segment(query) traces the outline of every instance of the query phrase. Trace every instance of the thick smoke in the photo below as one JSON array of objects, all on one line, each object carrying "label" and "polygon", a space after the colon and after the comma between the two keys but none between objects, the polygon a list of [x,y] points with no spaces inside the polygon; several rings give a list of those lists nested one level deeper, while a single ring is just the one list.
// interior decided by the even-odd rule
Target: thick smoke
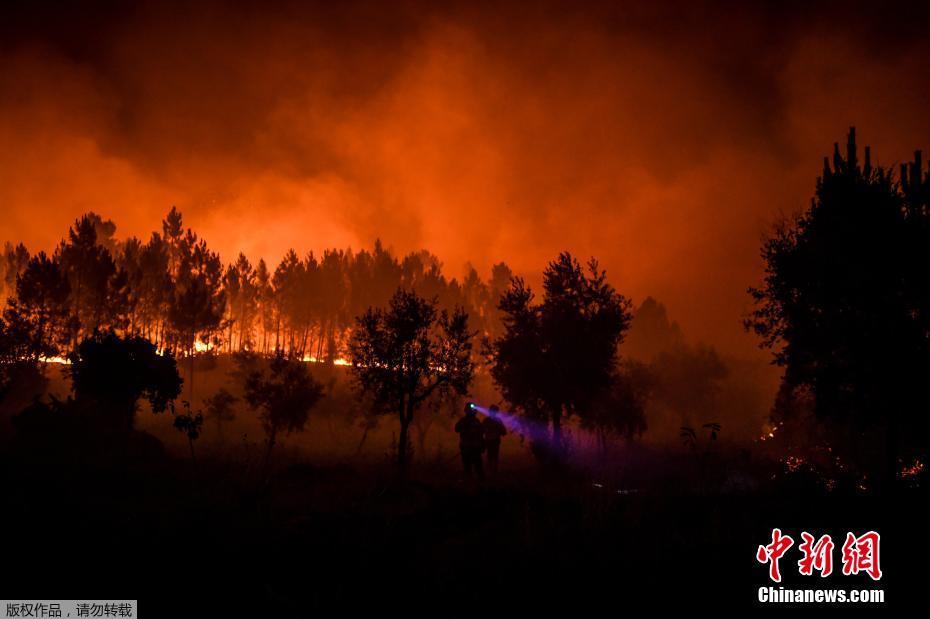
[{"label": "thick smoke", "polygon": [[458,275],[467,259],[484,271],[502,258],[532,280],[561,249],[599,257],[617,287],[638,301],[651,294],[663,300],[686,332],[731,352],[751,352],[754,342],[739,326],[748,301],[744,289],[759,278],[758,239],[777,216],[806,206],[823,156],[853,123],[882,164],[904,159],[930,137],[928,54],[918,26],[927,16],[839,5],[800,10],[781,7],[642,5],[547,3],[535,6],[464,3],[435,9],[434,3],[206,3],[104,3],[93,6],[6,2],[0,23],[0,239],[23,240],[33,249],[51,247],[78,214],[93,209],[120,224],[119,235],[147,235],[173,203],[227,260],[240,250],[275,261],[287,250],[369,245],[378,236],[401,252],[425,246],[442,257],[450,274]]}]

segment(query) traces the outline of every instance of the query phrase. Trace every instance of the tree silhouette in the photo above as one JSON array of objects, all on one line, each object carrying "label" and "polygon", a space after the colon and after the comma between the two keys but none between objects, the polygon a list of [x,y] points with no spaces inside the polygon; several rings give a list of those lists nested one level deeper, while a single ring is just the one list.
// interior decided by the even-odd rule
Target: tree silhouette
[{"label": "tree silhouette", "polygon": [[126,317],[125,334],[130,335],[138,335],[143,329],[141,310],[143,299],[141,292],[143,275],[141,262],[143,247],[141,241],[135,237],[130,237],[118,247],[115,257],[117,268],[122,271],[125,284],[125,311]]},{"label": "tree silhouette", "polygon": [[[254,266],[240,253],[232,264],[225,264],[191,228],[185,228],[181,212],[174,206],[145,244],[139,238],[115,239],[116,224],[91,212],[76,220],[51,258],[31,259],[24,245],[6,245],[0,267],[0,293],[16,299],[16,280],[25,275],[29,283],[17,311],[34,318],[42,313],[55,321],[34,320],[43,341],[60,351],[98,330],[148,338],[159,350],[170,349],[188,357],[190,375],[195,355],[202,343],[214,351],[236,352],[249,348],[267,356],[279,348],[289,356],[334,362],[344,355],[352,328],[350,317],[359,315],[370,307],[385,307],[393,293],[400,285],[427,298],[435,298],[439,309],[464,308],[477,331],[484,337],[500,334],[499,299],[509,284],[510,270],[502,262],[493,266],[490,283],[485,283],[474,268],[468,267],[461,281],[444,276],[440,260],[428,251],[420,250],[399,258],[377,241],[372,250],[325,249],[319,257],[311,252],[302,258],[290,249],[272,273],[263,259]],[[60,303],[52,284],[62,278],[66,282],[65,316],[57,316]],[[187,386],[193,394],[192,376]],[[60,278],[50,272],[58,269]]]},{"label": "tree silhouette", "polygon": [[122,244],[117,255],[117,264],[120,270],[124,271],[127,284],[126,300],[128,312],[127,321],[127,332],[131,335],[141,335],[151,340],[158,347],[163,347],[165,343],[167,311],[174,292],[174,284],[169,273],[169,260],[168,247],[159,233],[153,233],[149,241],[143,245],[137,238],[131,238]]},{"label": "tree silhouette", "polygon": [[67,344],[73,325],[68,305],[70,290],[68,281],[57,264],[42,251],[30,259],[22,273],[16,278],[16,297],[7,299],[7,307],[4,312],[4,319],[26,338],[28,345],[27,356],[34,361],[58,355]]},{"label": "tree silhouette", "polygon": [[177,207],[173,206],[162,222],[162,238],[165,244],[168,261],[168,273],[172,279],[177,280],[179,276],[183,257],[190,252],[191,238],[191,233],[186,238],[183,223],[183,217]]},{"label": "tree silhouette", "polygon": [[120,328],[124,326],[120,320],[120,313],[126,309],[125,299],[119,297],[126,285],[125,273],[118,273],[113,257],[105,246],[97,243],[97,226],[115,230],[113,222],[104,222],[92,212],[77,219],[69,231],[67,240],[61,243],[56,254],[56,260],[60,263],[62,271],[68,279],[70,292],[69,299],[72,316],[72,343],[76,343],[81,337],[101,328]]},{"label": "tree silhouette", "polygon": [[492,377],[511,406],[530,416],[547,420],[551,424],[554,450],[560,451],[562,446],[562,422],[565,417],[576,413],[584,417],[591,414],[594,401],[610,386],[615,376],[618,360],[618,347],[631,321],[630,303],[606,282],[606,274],[592,258],[585,269],[568,253],[562,253],[544,272],[544,297],[542,303],[534,304],[532,292],[520,278],[515,278],[500,302],[504,326],[504,334],[491,344]]},{"label": "tree silhouette", "polygon": [[646,407],[652,394],[654,382],[648,366],[640,362],[626,361],[613,377],[607,389],[602,390],[594,400],[588,412],[582,419],[582,427],[593,428],[602,451],[606,451],[609,442],[612,438],[619,437],[629,440],[642,435],[647,430]]},{"label": "tree silhouette", "polygon": [[475,372],[471,354],[472,346],[467,314],[459,309],[450,314],[446,310],[438,311],[436,300],[428,301],[414,292],[398,289],[390,300],[388,309],[371,308],[356,319],[356,326],[350,342],[352,369],[359,389],[372,397],[376,413],[397,414],[400,425],[396,464],[404,471],[410,460],[409,427],[419,407],[431,396],[451,393],[466,394]]},{"label": "tree silhouette", "polygon": [[22,334],[13,329],[0,316],[0,402],[2,402],[9,388],[11,379],[11,370],[15,364],[20,363],[26,356],[28,348],[28,342]]},{"label": "tree silhouette", "polygon": [[2,261],[0,261],[0,303],[5,304],[7,297],[15,295],[17,278],[25,269],[28,263],[30,256],[26,247],[21,242],[14,247],[10,242],[5,243]]},{"label": "tree silhouette", "polygon": [[680,344],[659,353],[653,360],[649,367],[653,385],[653,398],[656,404],[670,412],[675,418],[675,424],[687,425],[695,423],[715,413],[719,400],[718,396],[722,383],[729,373],[727,366],[714,349],[705,345],[692,346]]},{"label": "tree silhouette", "polygon": [[195,461],[195,457],[194,442],[200,437],[204,420],[203,414],[199,411],[195,412],[191,410],[189,402],[185,400],[181,403],[185,412],[181,414],[176,414],[173,423],[174,428],[185,435],[188,440],[192,464]]},{"label": "tree silhouette", "polygon": [[510,287],[513,273],[509,266],[502,262],[493,265],[490,279],[488,283],[488,293],[486,299],[485,311],[487,336],[492,340],[498,339],[503,333],[503,313],[500,308],[501,299]]},{"label": "tree silhouette", "polygon": [[309,417],[310,410],[316,405],[323,395],[323,388],[311,375],[306,364],[298,359],[289,358],[279,351],[270,362],[267,374],[259,370],[251,371],[245,379],[245,399],[251,408],[260,411],[260,417],[267,439],[264,467],[267,473],[273,449],[281,432],[290,433],[303,431]]},{"label": "tree silhouette", "polygon": [[503,334],[491,343],[489,354],[492,364],[491,375],[506,401],[529,417],[547,421],[549,413],[547,409],[548,399],[547,374],[552,370],[551,366],[540,352],[544,344],[541,326],[541,312],[539,306],[533,303],[535,297],[522,278],[513,278],[510,289],[501,296],[499,307],[503,315]]},{"label": "tree silhouette", "polygon": [[862,165],[858,159],[854,129],[850,129],[845,158],[835,145],[832,168],[827,158],[809,210],[777,228],[764,245],[765,276],[761,287],[749,289],[757,305],[746,324],[763,338],[763,345],[775,349],[775,361],[785,368],[784,381],[790,389],[804,387],[812,393],[814,413],[819,420],[835,428],[833,444],[849,462],[887,488],[892,487],[901,455],[927,454],[927,420],[928,392],[924,384],[930,368],[930,278],[926,277],[930,255],[930,212],[927,201],[929,182],[918,151],[912,164],[902,169],[900,187],[889,170],[872,166],[868,147]]},{"label": "tree silhouette", "polygon": [[255,280],[257,312],[257,318],[261,333],[259,351],[264,354],[268,352],[270,343],[269,333],[274,331],[275,322],[273,289],[271,283],[271,276],[265,262],[262,258],[255,269]]},{"label": "tree silhouette", "polygon": [[182,382],[173,356],[169,353],[159,354],[152,343],[141,337],[122,337],[111,332],[94,335],[83,340],[69,356],[71,363],[69,367],[74,398],[95,416],[100,425],[120,431],[132,430],[139,400],[145,397],[154,413],[164,412],[180,393]]},{"label": "tree silhouette", "polygon": [[44,375],[43,366],[35,355],[33,335],[29,326],[21,321],[19,314],[8,314],[4,317],[0,317],[0,413],[16,411],[32,397],[44,392],[48,382]]},{"label": "tree silhouette", "polygon": [[316,355],[317,359],[325,358],[331,364],[338,355],[337,332],[343,330],[347,325],[348,279],[346,269],[347,254],[337,250],[326,250],[319,266],[319,276],[320,302],[318,307],[320,328],[320,335]]},{"label": "tree silhouette", "polygon": [[211,419],[216,423],[217,429],[217,435],[219,442],[223,443],[223,428],[225,424],[235,420],[235,415],[233,411],[233,406],[240,400],[224,388],[220,388],[215,394],[204,400],[206,411],[206,418]]},{"label": "tree silhouette", "polygon": [[222,265],[218,254],[209,250],[205,241],[199,238],[188,228],[186,235],[181,236],[177,228],[182,220],[176,209],[172,209],[164,225],[167,234],[171,235],[168,243],[169,271],[173,272],[174,292],[168,307],[167,317],[175,344],[187,355],[189,364],[187,380],[191,400],[193,396],[193,378],[195,345],[199,342],[209,342],[222,330],[227,298],[223,290]]},{"label": "tree silhouette", "polygon": [[81,218],[86,218],[93,227],[96,239],[96,243],[105,249],[110,255],[115,257],[118,252],[118,242],[114,237],[117,228],[115,223],[111,220],[105,220],[99,215],[93,212],[89,212]]},{"label": "tree silhouette", "polygon": [[274,351],[283,351],[284,347],[282,330],[286,331],[287,327],[285,323],[291,301],[289,297],[291,296],[290,290],[296,286],[293,271],[299,267],[299,260],[296,253],[293,249],[289,249],[273,272],[270,282],[272,291],[274,344]]},{"label": "tree silhouette", "polygon": [[252,343],[252,333],[258,305],[255,271],[244,254],[240,253],[235,264],[229,265],[224,273],[223,284],[227,306],[227,320],[229,332],[227,339],[228,350],[243,350]]},{"label": "tree silhouette", "polygon": [[660,353],[677,351],[684,346],[684,336],[678,323],[670,320],[665,306],[652,297],[647,297],[634,312],[628,337],[624,341],[625,354],[648,363],[654,360]]},{"label": "tree silhouette", "polygon": [[380,240],[376,240],[372,251],[363,250],[357,253],[348,265],[349,295],[350,293],[349,310],[351,316],[359,316],[370,307],[386,307],[392,295],[400,285],[401,269],[395,258],[383,246]]}]

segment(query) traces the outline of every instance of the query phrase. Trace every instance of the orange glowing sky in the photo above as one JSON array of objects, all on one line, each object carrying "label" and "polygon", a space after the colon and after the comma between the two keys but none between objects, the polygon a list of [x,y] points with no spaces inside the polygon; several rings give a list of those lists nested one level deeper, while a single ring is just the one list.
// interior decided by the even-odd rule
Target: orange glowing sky
[{"label": "orange glowing sky", "polygon": [[930,143],[930,83],[923,15],[835,8],[748,8],[745,3],[694,4],[687,12],[655,3],[498,5],[463,3],[432,9],[434,3],[340,3],[338,8],[299,3],[195,3],[196,9],[170,3],[102,3],[65,10],[47,2],[11,2],[0,13],[0,240],[22,240],[33,250],[52,247],[76,216],[90,209],[117,221],[119,235],[148,236],[172,204],[228,260],[238,251],[275,262],[285,251],[368,246],[378,237],[399,252],[425,247],[439,255],[452,276],[469,260],[485,273],[500,259],[534,280],[547,260],[563,249],[600,258],[617,288],[637,301],[650,294],[662,300],[687,333],[734,352],[749,353],[756,343],[739,325],[748,302],[745,290],[760,276],[759,239],[776,218],[808,204],[823,157],[854,123],[880,163],[893,164]]}]

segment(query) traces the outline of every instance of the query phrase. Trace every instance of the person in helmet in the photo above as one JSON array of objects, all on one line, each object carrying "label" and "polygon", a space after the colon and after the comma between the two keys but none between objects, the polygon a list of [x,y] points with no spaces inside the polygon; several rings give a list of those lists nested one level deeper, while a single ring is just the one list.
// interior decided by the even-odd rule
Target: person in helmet
[{"label": "person in helmet", "polygon": [[500,446],[502,437],[507,434],[506,428],[498,417],[499,409],[496,405],[492,405],[488,410],[488,414],[482,422],[483,437],[487,455],[487,460],[488,468],[491,473],[496,473],[498,469],[498,465]]},{"label": "person in helmet", "polygon": [[474,473],[479,479],[483,479],[483,473],[482,454],[485,448],[482,423],[476,418],[477,408],[473,403],[469,403],[465,406],[464,417],[457,422],[454,429],[460,435],[460,450],[465,474],[467,478],[471,479]]}]

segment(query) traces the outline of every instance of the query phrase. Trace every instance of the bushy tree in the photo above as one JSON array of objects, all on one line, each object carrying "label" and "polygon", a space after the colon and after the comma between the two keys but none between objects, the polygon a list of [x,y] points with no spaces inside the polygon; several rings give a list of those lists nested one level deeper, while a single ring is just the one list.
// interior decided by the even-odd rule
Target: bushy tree
[{"label": "bushy tree", "polygon": [[617,372],[618,348],[631,320],[630,302],[607,283],[606,274],[592,258],[585,269],[568,253],[562,253],[544,272],[544,297],[541,303],[534,303],[534,295],[521,279],[515,278],[500,302],[504,327],[503,335],[491,343],[492,377],[511,406],[530,416],[545,420],[551,425],[555,450],[562,448],[562,420],[573,413],[583,417],[591,415],[594,403],[610,386]]},{"label": "bushy tree", "polygon": [[182,404],[184,412],[179,414],[175,412],[175,417],[173,423],[175,429],[185,435],[188,441],[192,463],[195,461],[195,454],[194,443],[201,436],[204,419],[204,415],[199,411],[195,411],[191,409],[189,402],[183,400]]},{"label": "bushy tree", "polygon": [[903,167],[899,184],[889,170],[872,166],[868,147],[863,162],[859,162],[854,133],[851,129],[844,158],[836,145],[832,164],[826,159],[810,209],[778,227],[762,247],[766,275],[761,286],[749,290],[757,304],[747,323],[775,353],[775,361],[785,368],[784,380],[789,390],[805,387],[812,394],[815,418],[834,427],[833,444],[853,466],[891,487],[902,455],[927,454],[927,411],[930,395],[925,385],[930,366],[930,207],[930,177],[924,170],[919,152],[911,165]]},{"label": "bushy tree", "polygon": [[[243,254],[226,266],[193,230],[185,227],[181,212],[173,206],[156,232],[144,243],[134,236],[122,241],[115,238],[116,224],[91,212],[76,220],[52,258],[32,259],[24,246],[6,245],[0,267],[0,295],[16,298],[16,281],[24,275],[30,282],[17,310],[31,319],[39,309],[51,318],[59,302],[51,285],[57,279],[51,271],[56,269],[66,284],[65,316],[54,316],[56,322],[32,321],[42,332],[42,341],[65,350],[97,329],[148,338],[161,350],[170,349],[187,356],[191,366],[198,343],[231,353],[248,348],[267,355],[280,348],[291,356],[336,362],[345,353],[354,318],[370,307],[385,307],[399,285],[438,302],[438,307],[450,311],[463,306],[477,330],[484,336],[499,332],[500,313],[496,306],[511,272],[502,263],[494,266],[491,285],[483,283],[476,270],[469,268],[461,282],[445,275],[438,257],[423,249],[398,258],[377,240],[372,250],[326,249],[319,256],[311,252],[302,257],[290,249],[272,273],[263,259],[254,268]],[[58,330],[64,330],[65,338],[59,342]],[[35,281],[44,282],[45,288],[36,288]],[[193,381],[188,378],[188,386],[193,394]]]},{"label": "bushy tree", "polygon": [[34,361],[59,355],[67,345],[73,326],[69,305],[70,286],[59,265],[42,251],[29,260],[24,270],[16,279],[16,296],[8,300],[4,315],[6,322],[17,330],[28,343],[27,356]]},{"label": "bushy tree", "polygon": [[96,334],[84,339],[69,356],[71,363],[68,367],[71,378],[74,397],[88,411],[92,411],[102,425],[113,429],[125,431],[132,429],[139,400],[145,398],[154,413],[164,412],[180,394],[182,382],[173,356],[169,353],[159,354],[152,342],[140,337],[122,337],[109,332]]},{"label": "bushy tree", "polygon": [[289,434],[303,431],[309,417],[310,410],[316,405],[323,395],[322,385],[312,377],[306,363],[298,359],[287,357],[279,350],[269,364],[268,371],[252,370],[245,379],[245,400],[252,409],[260,411],[260,418],[267,437],[265,460],[265,470],[269,466],[273,448],[282,432]]},{"label": "bushy tree", "polygon": [[210,419],[217,425],[217,437],[220,442],[223,442],[223,429],[226,424],[235,420],[235,414],[233,408],[240,400],[225,388],[220,388],[215,394],[204,400],[206,411],[206,418]]},{"label": "bushy tree", "polygon": [[613,377],[609,386],[600,392],[593,402],[588,412],[581,420],[582,426],[593,430],[602,450],[606,451],[610,441],[616,438],[630,440],[642,435],[647,430],[646,409],[654,388],[654,381],[648,366],[640,362],[628,361],[623,363]]},{"label": "bushy tree", "polygon": [[[42,393],[47,383],[43,370],[43,366],[35,355],[33,338],[29,326],[21,322],[16,314],[0,317],[0,412],[12,412],[18,410],[18,406],[24,404],[35,395]],[[13,321],[8,322],[7,317]]]},{"label": "bushy tree", "polygon": [[258,306],[258,293],[255,270],[244,254],[240,253],[235,263],[228,266],[224,275],[223,284],[227,306],[227,321],[229,332],[227,338],[227,345],[229,350],[242,350],[252,344],[252,334]]},{"label": "bushy tree", "polygon": [[180,214],[173,208],[164,224],[167,240],[169,270],[173,276],[173,292],[167,308],[167,319],[175,345],[188,356],[189,366],[187,380],[191,398],[193,398],[193,378],[195,346],[199,342],[219,344],[219,334],[223,328],[223,320],[226,308],[226,297],[223,288],[223,277],[222,263],[218,254],[210,250],[204,240],[200,239],[190,229],[182,236],[177,228],[181,225]]},{"label": "bushy tree", "polygon": [[263,355],[268,352],[271,340],[269,334],[274,331],[275,321],[275,312],[274,293],[271,282],[271,275],[264,260],[260,259],[255,270],[256,306],[257,320],[261,333],[258,349]]},{"label": "bushy tree", "polygon": [[[112,255],[106,246],[98,242],[98,227],[111,236],[116,226],[110,221],[105,222],[94,213],[89,213],[76,220],[69,231],[67,239],[61,243],[55,257],[69,284],[69,302],[72,319],[72,343],[99,329],[124,329],[128,300],[126,289],[128,284],[126,272],[118,271]],[[113,247],[113,239],[107,238],[108,243]]]},{"label": "bushy tree", "polygon": [[451,393],[466,394],[474,375],[474,365],[471,354],[473,334],[469,331],[467,314],[460,309],[451,313],[438,310],[436,300],[428,300],[411,291],[398,289],[386,308],[371,308],[356,319],[356,326],[350,342],[352,369],[359,389],[372,398],[376,412],[397,415],[400,426],[396,461],[402,470],[409,464],[409,428],[419,407],[431,396]]},{"label": "bushy tree", "polygon": [[666,306],[652,297],[647,297],[634,312],[629,333],[624,342],[624,351],[626,356],[635,358],[647,363],[652,362],[660,353],[677,351],[685,346],[684,334],[677,322],[670,320]]}]

